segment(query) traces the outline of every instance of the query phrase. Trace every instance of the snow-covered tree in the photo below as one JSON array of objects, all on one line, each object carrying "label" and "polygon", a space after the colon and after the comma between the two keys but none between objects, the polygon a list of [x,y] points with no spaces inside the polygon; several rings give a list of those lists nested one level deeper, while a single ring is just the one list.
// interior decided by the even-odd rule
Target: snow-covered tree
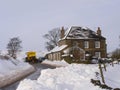
[{"label": "snow-covered tree", "polygon": [[17,52],[21,51],[21,47],[22,49],[21,45],[22,41],[18,38],[20,37],[13,37],[13,39],[12,37],[7,45],[8,53],[8,54],[15,59],[16,59],[16,56]]}]

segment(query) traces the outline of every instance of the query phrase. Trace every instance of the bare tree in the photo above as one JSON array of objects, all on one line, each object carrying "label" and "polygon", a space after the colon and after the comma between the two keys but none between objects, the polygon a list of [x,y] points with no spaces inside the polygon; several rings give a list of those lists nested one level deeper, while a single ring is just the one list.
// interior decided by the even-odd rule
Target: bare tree
[{"label": "bare tree", "polygon": [[112,58],[120,59],[120,35],[119,38],[119,48],[118,48],[112,52]]},{"label": "bare tree", "polygon": [[58,45],[58,42],[61,37],[61,30],[64,30],[64,32],[68,29],[63,27],[61,28],[55,28],[51,30],[46,34],[43,36],[43,37],[47,39],[46,46],[46,48],[49,52],[51,50]]},{"label": "bare tree", "polygon": [[60,38],[60,28],[55,28],[53,29],[43,36],[43,37],[47,39],[46,45],[46,49],[49,51],[52,50],[56,45],[57,47],[57,43]]},{"label": "bare tree", "polygon": [[16,56],[17,52],[21,51],[21,47],[22,49],[21,45],[22,41],[18,38],[20,37],[13,37],[13,39],[12,37],[7,45],[8,53],[8,54],[15,59],[16,59]]},{"label": "bare tree", "polygon": [[116,49],[116,50],[112,52],[112,57],[118,59],[120,59],[120,49]]}]

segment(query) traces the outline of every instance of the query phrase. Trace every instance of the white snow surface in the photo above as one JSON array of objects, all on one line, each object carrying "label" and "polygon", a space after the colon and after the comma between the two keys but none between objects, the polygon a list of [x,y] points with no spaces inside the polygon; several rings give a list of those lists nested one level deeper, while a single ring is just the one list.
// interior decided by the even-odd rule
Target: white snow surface
[{"label": "white snow surface", "polygon": [[44,64],[48,64],[52,66],[59,67],[63,67],[69,65],[68,63],[63,60],[59,61],[57,60],[51,61],[46,59],[46,60],[41,63]]},{"label": "white snow surface", "polygon": [[[86,64],[67,64],[64,60],[60,61],[53,61],[45,60],[44,63],[47,63],[53,65],[59,66],[63,64],[64,67],[62,67],[54,69],[46,69],[41,71],[41,74],[37,80],[34,80],[26,79],[20,82],[19,86],[18,86],[17,90],[106,90],[104,89],[99,88],[101,87],[95,86],[90,82],[90,79],[98,79],[96,76],[95,72],[101,73],[98,71],[100,71],[97,64],[92,64],[94,65],[89,64],[85,65]],[[105,83],[109,86],[113,88],[120,88],[120,70],[120,64],[115,64],[114,67],[107,65],[107,71],[106,73],[103,68],[103,71],[105,79]],[[98,78],[101,79],[100,77]]]},{"label": "white snow surface", "polygon": [[61,51],[62,50],[67,47],[67,45],[63,45],[61,46],[57,46],[49,52],[48,53]]},{"label": "white snow surface", "polygon": [[109,86],[113,87],[114,88],[120,88],[120,64],[114,64],[114,67],[109,65],[108,67],[107,65],[107,71],[105,72],[104,70],[105,83]]},{"label": "white snow surface", "polygon": [[26,63],[18,61],[19,60],[11,60],[13,59],[9,60],[1,60],[0,58],[0,76],[3,76],[8,74],[13,71],[15,71],[26,68],[30,67],[30,65]]},{"label": "white snow surface", "polygon": [[36,80],[24,79],[26,80],[21,81],[17,89],[18,90],[103,90],[98,87],[99,86],[94,86],[91,82],[90,84],[90,79],[93,78],[95,78],[95,74],[94,72],[98,71],[98,69],[97,65],[93,65],[71,64],[72,65],[67,65],[69,66],[54,69],[50,69],[42,70],[41,73],[40,77]]},{"label": "white snow surface", "polygon": [[[0,62],[0,87],[2,87],[9,84],[14,82],[25,76],[30,74],[31,73],[35,71],[34,67],[33,67],[29,64],[22,61],[24,60],[15,60],[11,58],[9,59],[2,59],[1,57]],[[3,55],[2,53],[1,55]]]}]

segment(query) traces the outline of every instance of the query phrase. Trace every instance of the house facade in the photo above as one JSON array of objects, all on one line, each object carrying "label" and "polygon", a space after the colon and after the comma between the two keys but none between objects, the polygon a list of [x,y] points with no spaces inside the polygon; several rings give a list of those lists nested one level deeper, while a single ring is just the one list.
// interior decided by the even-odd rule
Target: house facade
[{"label": "house facade", "polygon": [[74,26],[69,29],[70,30],[65,31],[63,27],[62,26],[61,33],[61,38],[58,42],[58,46],[56,47],[47,54],[47,58],[50,60],[63,60],[61,59],[69,60],[73,60],[78,61],[83,60],[81,61],[85,60],[89,60],[93,58],[106,58],[107,54],[106,47],[107,46],[106,43],[106,38],[102,36],[101,31],[99,26],[96,32],[91,30],[92,29],[82,27]]}]

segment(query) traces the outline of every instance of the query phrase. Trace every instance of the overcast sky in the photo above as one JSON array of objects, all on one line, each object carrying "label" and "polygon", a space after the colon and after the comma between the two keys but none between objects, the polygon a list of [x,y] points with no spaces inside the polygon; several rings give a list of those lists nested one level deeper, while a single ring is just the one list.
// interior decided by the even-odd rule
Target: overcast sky
[{"label": "overcast sky", "polygon": [[34,50],[36,51],[45,50],[45,43],[44,45],[45,40],[43,37],[44,33],[45,34],[50,30],[57,27],[62,27],[62,26],[66,27],[77,26],[83,26],[88,27],[93,30],[96,31],[97,27],[101,27],[102,33],[107,39],[107,43],[108,51],[111,51],[115,49],[119,46],[119,38],[118,38],[120,34],[120,0],[0,0],[0,50],[6,50],[6,47],[9,40],[13,37],[18,37],[22,40],[22,44],[23,50]]}]

